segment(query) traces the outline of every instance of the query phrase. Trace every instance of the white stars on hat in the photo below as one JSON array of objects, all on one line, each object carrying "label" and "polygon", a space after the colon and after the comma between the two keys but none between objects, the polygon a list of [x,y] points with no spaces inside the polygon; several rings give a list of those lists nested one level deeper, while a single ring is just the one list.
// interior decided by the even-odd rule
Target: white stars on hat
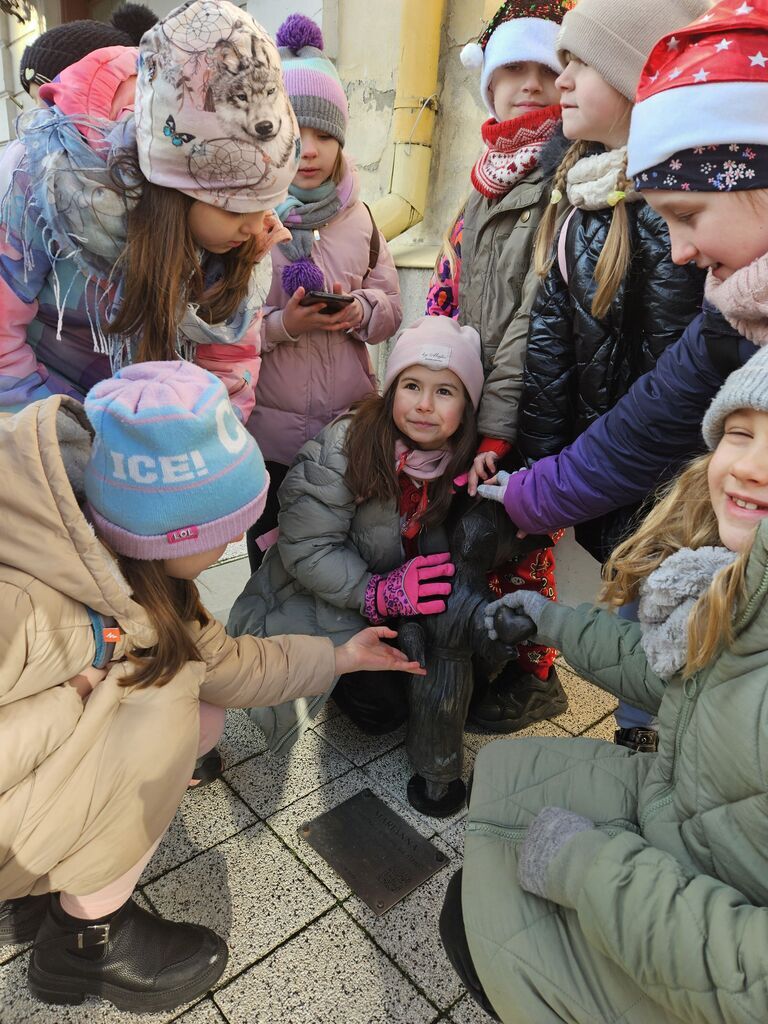
[{"label": "white stars on hat", "polygon": [[667,41],[667,49],[670,51],[677,51],[679,48],[679,41],[674,35]]},{"label": "white stars on hat", "polygon": [[698,72],[692,76],[694,82],[699,83],[706,82],[711,72],[706,71],[704,68],[700,68]]},{"label": "white stars on hat", "polygon": [[678,68],[672,71],[668,76],[668,80],[674,80],[681,76],[683,72]]},{"label": "white stars on hat", "polygon": [[754,8],[750,6],[745,2],[743,2],[740,7],[735,10],[734,14],[738,16],[745,16],[750,14],[753,12]]},{"label": "white stars on hat", "polygon": [[750,55],[749,58],[751,67],[758,67],[765,68],[768,61],[768,57],[764,56],[759,50],[755,55]]},{"label": "white stars on hat", "polygon": [[733,39],[729,40],[724,37],[714,48],[716,52],[720,52],[727,51],[732,44],[733,46]]}]

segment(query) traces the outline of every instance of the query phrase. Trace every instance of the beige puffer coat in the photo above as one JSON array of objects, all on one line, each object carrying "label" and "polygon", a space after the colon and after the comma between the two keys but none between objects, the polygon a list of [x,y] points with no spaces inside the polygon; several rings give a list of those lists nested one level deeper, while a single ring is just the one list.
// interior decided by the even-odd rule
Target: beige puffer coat
[{"label": "beige puffer coat", "polygon": [[102,888],[133,866],[170,823],[191,776],[198,740],[200,698],[225,708],[268,704],[327,691],[334,676],[334,649],[329,639],[305,637],[229,638],[219,622],[189,625],[204,661],[188,663],[169,685],[141,690],[117,685],[127,671],[125,663],[115,666],[84,703],[67,681],[92,663],[97,645],[88,608],[116,620],[123,634],[114,655],[117,660],[130,648],[151,646],[155,638],[142,608],[133,601],[115,563],[82,514],[72,487],[77,487],[75,463],[70,481],[58,437],[75,432],[87,450],[87,421],[79,402],[57,395],[0,420],[0,478],[4,481],[0,538],[0,852],[0,900],[52,890],[84,895]]}]

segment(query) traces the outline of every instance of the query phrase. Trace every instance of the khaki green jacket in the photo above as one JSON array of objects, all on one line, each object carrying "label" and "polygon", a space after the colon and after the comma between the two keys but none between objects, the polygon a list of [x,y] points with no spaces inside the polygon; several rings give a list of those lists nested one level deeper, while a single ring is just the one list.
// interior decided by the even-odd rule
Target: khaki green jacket
[{"label": "khaki green jacket", "polygon": [[[578,674],[630,703],[659,714],[659,754],[633,754],[614,745],[585,739],[528,739],[491,743],[478,758],[467,830],[463,901],[471,955],[491,1001],[504,1021],[646,1024],[683,1021],[693,1024],[754,1024],[768,1020],[768,523],[762,523],[747,567],[747,606],[735,621],[735,643],[693,678],[662,680],[650,670],[641,647],[639,626],[588,606],[571,609],[553,604],[543,612],[539,631],[555,643]],[[599,827],[573,837],[553,860],[546,875],[548,903],[522,891],[516,881],[517,847],[534,815],[545,805],[565,807],[589,818]]]}]

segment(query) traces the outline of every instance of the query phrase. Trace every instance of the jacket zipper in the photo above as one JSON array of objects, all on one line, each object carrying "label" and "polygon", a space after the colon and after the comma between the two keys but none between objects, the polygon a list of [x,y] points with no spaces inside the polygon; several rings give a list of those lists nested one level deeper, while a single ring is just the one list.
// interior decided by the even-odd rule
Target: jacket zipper
[{"label": "jacket zipper", "polygon": [[672,801],[674,788],[676,783],[678,766],[683,737],[690,723],[697,694],[701,672],[699,671],[684,681],[683,686],[684,700],[677,717],[669,783],[664,792],[649,804],[640,817],[640,827],[643,832],[647,823],[662,807],[666,806]]}]

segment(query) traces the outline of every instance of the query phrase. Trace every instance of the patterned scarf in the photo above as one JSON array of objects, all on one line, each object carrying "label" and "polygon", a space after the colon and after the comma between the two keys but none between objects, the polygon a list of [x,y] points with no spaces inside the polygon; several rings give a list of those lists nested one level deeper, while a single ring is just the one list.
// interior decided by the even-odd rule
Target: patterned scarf
[{"label": "patterned scarf", "polygon": [[[121,301],[124,283],[114,267],[127,242],[127,216],[133,201],[114,185],[110,169],[112,157],[118,152],[136,150],[134,117],[113,124],[96,119],[66,117],[55,108],[32,111],[18,119],[17,130],[26,150],[22,170],[29,178],[25,198],[25,214],[21,229],[24,265],[28,271],[34,267],[33,241],[37,224],[43,224],[43,239],[51,266],[52,283],[58,300],[58,336],[60,340],[65,300],[56,271],[60,261],[70,261],[94,287],[84,289],[89,302],[86,311],[96,352],[109,356],[112,373],[135,358],[139,338],[111,335],[104,321],[112,319]],[[238,344],[259,313],[265,295],[253,273],[244,302],[226,323],[210,325],[198,316],[196,304],[188,304],[181,318],[176,348],[178,357],[193,360],[197,344]],[[207,287],[222,274],[220,260],[211,254],[203,265]],[[89,144],[79,129],[85,124],[100,136]],[[0,213],[11,195],[11,184],[0,204]]]},{"label": "patterned scarf", "polygon": [[471,180],[475,189],[488,199],[495,199],[505,195],[537,166],[544,146],[554,133],[560,120],[560,107],[555,105],[500,123],[492,117],[482,125],[481,134],[487,148],[472,169]]},{"label": "patterned scarf", "polygon": [[316,232],[356,199],[356,179],[351,167],[345,162],[345,174],[338,186],[330,178],[314,189],[307,190],[291,184],[288,198],[276,208],[276,213],[291,232],[292,239],[279,245],[289,262],[282,270],[282,282],[284,290],[291,296],[299,286],[308,290],[322,290],[326,287],[323,274],[312,258],[312,248]]}]

